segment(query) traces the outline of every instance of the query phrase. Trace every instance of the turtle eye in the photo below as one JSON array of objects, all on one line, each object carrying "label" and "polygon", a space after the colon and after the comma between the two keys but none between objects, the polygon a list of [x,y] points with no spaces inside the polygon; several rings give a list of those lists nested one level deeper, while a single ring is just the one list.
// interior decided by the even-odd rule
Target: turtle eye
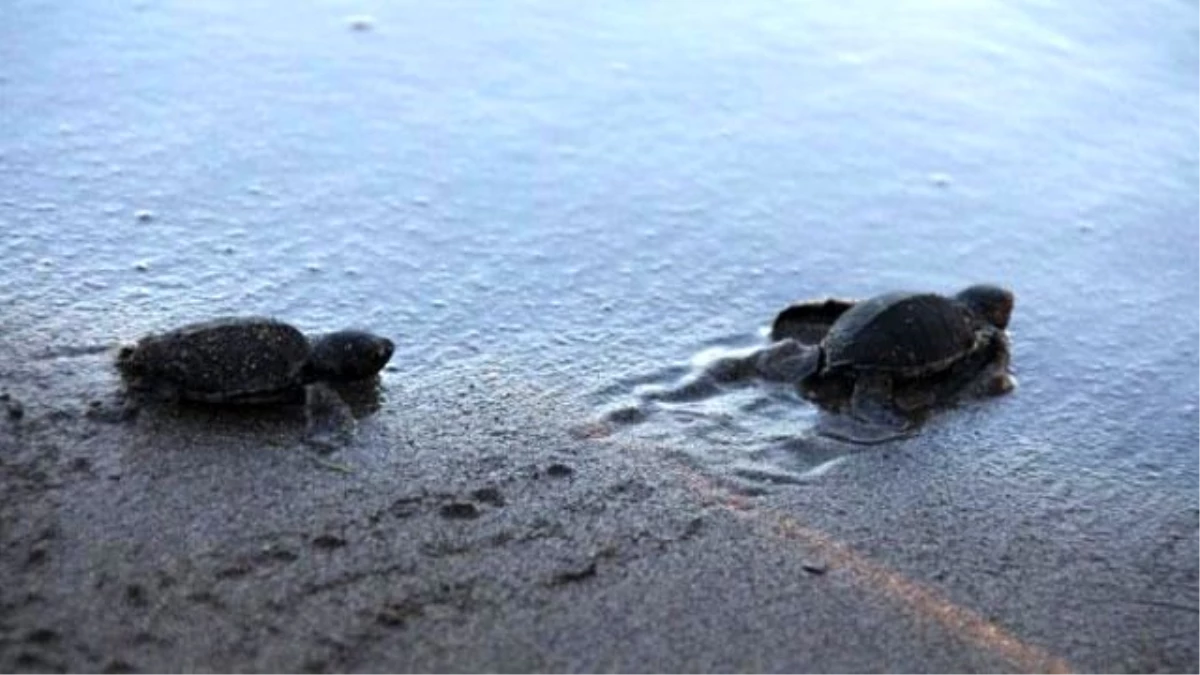
[{"label": "turtle eye", "polygon": [[376,351],[377,357],[384,363],[390,359],[394,351],[394,345],[390,340],[382,339],[377,346]]},{"label": "turtle eye", "polygon": [[1001,329],[1006,329],[1010,320],[1013,305],[1011,301],[1006,301],[996,308],[993,312],[991,317],[994,324]]}]

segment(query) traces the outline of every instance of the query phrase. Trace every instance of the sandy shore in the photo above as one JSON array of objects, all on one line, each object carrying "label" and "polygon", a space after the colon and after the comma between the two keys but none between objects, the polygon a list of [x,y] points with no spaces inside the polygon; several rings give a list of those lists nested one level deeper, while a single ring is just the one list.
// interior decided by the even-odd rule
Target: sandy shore
[{"label": "sandy shore", "polygon": [[[301,443],[302,413],[297,409],[239,411],[202,408],[147,408],[130,420],[110,415],[117,385],[102,354],[31,360],[8,373],[9,413],[0,426],[1,668],[6,671],[716,671],[1190,669],[1196,664],[1194,609],[1128,605],[1103,618],[1045,608],[1022,614],[1022,595],[995,603],[991,613],[970,608],[992,593],[1055,582],[1007,573],[1000,562],[983,588],[956,576],[969,567],[889,555],[888,531],[921,540],[846,482],[757,497],[725,487],[665,448],[628,441],[554,394],[511,382],[483,364],[471,380],[405,386],[390,380],[380,413],[362,420],[355,444],[322,458]],[[1100,643],[1130,625],[1179,636],[1170,641]],[[1196,538],[1185,517],[1175,524],[1177,550],[1156,556],[1193,557]],[[895,471],[904,454],[879,452],[874,460]]]},{"label": "sandy shore", "polygon": [[[214,1],[185,3],[8,0],[0,55],[0,402],[0,671],[1198,671],[1198,445],[1197,20],[1194,4],[1174,2],[780,3],[506,2],[333,4]],[[674,387],[704,355],[758,343],[777,310],[798,299],[916,289],[948,293],[983,280],[1009,285],[1018,296],[1011,332],[1017,393],[934,416],[916,439],[863,450],[811,439],[812,408],[756,386],[629,412],[619,428],[595,424],[641,390]],[[396,342],[380,400],[351,445],[321,457],[302,444],[302,411],[156,408],[121,417],[109,344],[220,315],[273,315],[312,333],[357,326]]]},{"label": "sandy shore", "polygon": [[[128,421],[109,416],[111,396],[65,401],[20,394],[24,414],[3,426],[4,604],[4,670],[502,670],[755,669],[794,663],[787,652],[749,645],[731,650],[714,621],[735,619],[739,634],[761,624],[753,585],[767,582],[741,571],[763,545],[712,492],[695,490],[696,473],[652,455],[630,456],[606,441],[601,425],[561,426],[565,413],[540,393],[470,386],[413,397],[380,420],[364,419],[355,446],[321,457],[299,442],[300,411],[147,408]],[[770,565],[774,583],[794,594],[839,583],[812,561]],[[848,652],[822,665],[833,668],[869,657]],[[725,602],[732,584],[744,596],[741,606]],[[822,639],[837,639],[828,626]]]}]

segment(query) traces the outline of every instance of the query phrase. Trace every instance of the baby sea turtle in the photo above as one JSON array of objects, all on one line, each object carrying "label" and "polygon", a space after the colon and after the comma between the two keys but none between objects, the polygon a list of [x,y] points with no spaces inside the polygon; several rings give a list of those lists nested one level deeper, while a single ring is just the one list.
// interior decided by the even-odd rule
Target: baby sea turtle
[{"label": "baby sea turtle", "polygon": [[117,357],[117,367],[131,392],[161,400],[235,404],[263,404],[305,401],[311,426],[331,416],[344,418],[348,412],[338,396],[328,385],[373,379],[391,357],[395,348],[391,340],[362,331],[345,330],[309,338],[289,324],[266,317],[222,317],[142,338],[135,346],[122,348]]},{"label": "baby sea turtle", "polygon": [[773,326],[771,338],[780,340],[759,355],[759,369],[769,378],[797,382],[806,397],[835,408],[840,401],[848,406],[850,417],[824,423],[821,430],[824,434],[858,442],[881,442],[904,434],[910,426],[897,412],[912,412],[950,399],[971,388],[971,393],[998,394],[1012,390],[1015,382],[1008,372],[1009,352],[1006,330],[1013,306],[1013,293],[992,285],[974,285],[951,297],[927,293],[895,292],[860,301],[827,300],[796,304],[780,313]]}]

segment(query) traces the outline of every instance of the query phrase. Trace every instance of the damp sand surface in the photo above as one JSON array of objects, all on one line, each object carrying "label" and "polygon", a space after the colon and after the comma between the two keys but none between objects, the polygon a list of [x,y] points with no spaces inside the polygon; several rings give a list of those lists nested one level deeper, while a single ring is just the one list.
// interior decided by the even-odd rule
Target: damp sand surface
[{"label": "damp sand surface", "polygon": [[[1095,8],[1053,2],[853,3],[823,6],[607,3],[586,9],[539,2],[288,8],[262,3],[50,5],[20,0],[6,8],[0,69],[0,439],[0,670],[509,671],[1196,671],[1197,625],[1197,24],[1194,9],[1173,1]],[[762,330],[787,302],[817,296],[859,297],[897,288],[950,292],[973,281],[1004,282],[1018,295],[1012,328],[1016,393],[939,412],[914,439],[862,449],[812,435],[816,412],[787,389],[748,382],[645,406],[646,394],[676,388],[709,362],[762,345]],[[355,441],[327,455],[304,446],[302,410],[148,407],[131,419],[118,415],[114,348],[143,334],[222,314],[277,315],[308,331],[366,327],[398,343],[377,399],[360,407]]]}]

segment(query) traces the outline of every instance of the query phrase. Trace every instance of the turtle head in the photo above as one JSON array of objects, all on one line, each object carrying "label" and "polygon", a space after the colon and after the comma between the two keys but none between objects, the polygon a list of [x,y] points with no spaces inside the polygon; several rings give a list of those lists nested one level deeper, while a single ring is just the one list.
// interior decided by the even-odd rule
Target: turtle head
[{"label": "turtle head", "polygon": [[969,308],[978,316],[987,322],[1002,330],[1006,328],[1010,319],[1014,304],[1014,296],[1011,291],[994,285],[984,284],[971,286],[959,292],[955,297]]},{"label": "turtle head", "polygon": [[311,353],[306,368],[307,379],[314,381],[345,382],[370,378],[378,373],[390,359],[394,351],[392,340],[366,332],[355,330],[344,330],[323,335],[313,340]]},{"label": "turtle head", "polygon": [[130,345],[123,345],[118,351],[115,360],[116,367],[120,374],[127,379],[135,379],[146,374],[146,368],[142,352],[136,346]]}]

